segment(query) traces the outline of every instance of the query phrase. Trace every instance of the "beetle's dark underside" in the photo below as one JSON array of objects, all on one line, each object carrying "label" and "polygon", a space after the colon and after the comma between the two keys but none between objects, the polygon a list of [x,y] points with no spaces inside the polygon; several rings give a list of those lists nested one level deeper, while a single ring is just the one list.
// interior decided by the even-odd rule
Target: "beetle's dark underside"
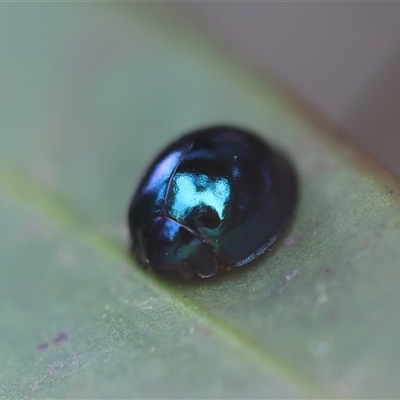
[{"label": "beetle's dark underside", "polygon": [[297,195],[297,182],[294,170],[288,159],[274,150],[259,138],[243,130],[227,126],[217,126],[188,134],[166,148],[155,160],[147,171],[131,203],[128,221],[133,243],[132,249],[143,266],[158,274],[190,278],[195,275],[202,277],[214,276],[220,266],[241,266],[259,256],[275,241],[292,217]]}]

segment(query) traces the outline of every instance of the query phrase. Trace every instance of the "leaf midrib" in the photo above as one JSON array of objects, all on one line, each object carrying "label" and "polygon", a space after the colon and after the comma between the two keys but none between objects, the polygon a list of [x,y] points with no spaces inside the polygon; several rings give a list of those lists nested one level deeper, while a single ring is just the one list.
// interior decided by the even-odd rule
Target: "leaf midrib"
[{"label": "leaf midrib", "polygon": [[[43,188],[30,176],[18,167],[13,168],[4,163],[0,162],[0,194],[11,198],[31,207],[59,228],[73,233],[72,237],[78,237],[85,240],[86,244],[108,256],[122,262],[132,264],[132,259],[116,241],[107,236],[91,225],[87,218],[82,217],[66,200],[56,193]],[[215,333],[221,342],[228,345],[235,351],[242,353],[245,357],[268,373],[295,384],[300,390],[310,393],[327,394],[331,397],[338,397],[331,390],[327,393],[316,385],[311,378],[300,373],[291,366],[278,360],[258,342],[235,326],[209,313],[194,301],[184,296],[173,288],[172,285],[139,268],[135,268],[135,279],[150,289],[171,297],[187,312],[194,314],[202,325]]]}]

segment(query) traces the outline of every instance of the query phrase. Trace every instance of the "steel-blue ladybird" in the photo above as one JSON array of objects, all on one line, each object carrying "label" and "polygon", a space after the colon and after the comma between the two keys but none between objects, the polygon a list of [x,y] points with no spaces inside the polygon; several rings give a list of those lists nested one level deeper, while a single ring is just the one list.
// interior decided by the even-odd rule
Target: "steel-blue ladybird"
[{"label": "steel-blue ladybird", "polygon": [[145,174],[130,205],[128,219],[129,228],[132,239],[132,250],[144,268],[160,275],[190,278],[197,275],[203,278],[212,277],[221,267],[238,267],[248,263],[263,253],[276,240],[293,216],[297,194],[297,181],[295,171],[289,160],[252,133],[230,126],[216,126],[189,133],[171,144],[158,155]]}]

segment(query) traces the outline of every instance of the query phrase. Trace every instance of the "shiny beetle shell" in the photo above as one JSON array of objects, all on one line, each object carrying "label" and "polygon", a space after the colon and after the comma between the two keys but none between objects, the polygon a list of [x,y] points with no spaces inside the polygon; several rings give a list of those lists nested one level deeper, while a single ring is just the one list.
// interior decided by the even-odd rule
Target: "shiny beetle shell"
[{"label": "shiny beetle shell", "polygon": [[297,180],[293,167],[286,157],[274,150],[258,137],[244,130],[228,126],[215,126],[188,134],[174,142],[161,152],[147,170],[134,196],[129,209],[128,223],[132,241],[132,250],[145,269],[149,269],[156,274],[189,278],[197,275],[203,278],[214,276],[221,267],[238,267],[248,263],[260,255],[276,240],[293,216],[297,193]]}]

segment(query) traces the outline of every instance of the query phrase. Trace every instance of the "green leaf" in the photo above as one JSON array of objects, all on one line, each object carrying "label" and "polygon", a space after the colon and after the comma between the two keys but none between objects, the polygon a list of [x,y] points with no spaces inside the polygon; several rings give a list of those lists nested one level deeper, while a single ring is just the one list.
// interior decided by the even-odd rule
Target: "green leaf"
[{"label": "green leaf", "polygon": [[[58,397],[79,398],[155,398],[376,397],[399,397],[399,330],[400,191],[398,181],[358,151],[331,125],[288,99],[274,83],[256,77],[236,60],[219,55],[220,49],[161,13],[161,4],[149,10],[136,4],[4,3],[0,6],[0,127],[0,398]],[[252,128],[294,158],[302,184],[296,218],[283,238],[256,265],[200,282],[166,282],[144,272],[128,257],[128,239],[125,224],[127,205],[143,170],[157,151],[172,138],[195,127],[226,121]]]}]

